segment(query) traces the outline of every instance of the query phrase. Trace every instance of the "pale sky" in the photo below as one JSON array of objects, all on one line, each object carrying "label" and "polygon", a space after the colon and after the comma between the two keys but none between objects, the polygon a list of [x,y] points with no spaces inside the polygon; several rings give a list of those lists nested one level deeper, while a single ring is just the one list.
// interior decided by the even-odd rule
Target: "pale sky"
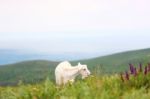
[{"label": "pale sky", "polygon": [[52,54],[50,53],[88,53],[93,54],[97,53],[100,55],[123,51],[137,49],[146,48],[150,47],[150,0],[0,0],[0,49],[13,49],[23,51]]}]

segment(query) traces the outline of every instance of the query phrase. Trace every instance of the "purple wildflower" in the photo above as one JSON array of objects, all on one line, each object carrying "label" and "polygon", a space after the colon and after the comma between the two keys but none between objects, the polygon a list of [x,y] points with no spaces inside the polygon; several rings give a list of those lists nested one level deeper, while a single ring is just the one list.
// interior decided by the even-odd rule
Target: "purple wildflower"
[{"label": "purple wildflower", "polygon": [[144,72],[145,76],[147,73],[147,71],[148,69],[146,65]]},{"label": "purple wildflower", "polygon": [[131,63],[130,65],[129,63],[130,69],[131,74],[134,74],[134,67]]},{"label": "purple wildflower", "polygon": [[126,70],[125,75],[126,80],[129,80],[129,75],[127,71]]}]

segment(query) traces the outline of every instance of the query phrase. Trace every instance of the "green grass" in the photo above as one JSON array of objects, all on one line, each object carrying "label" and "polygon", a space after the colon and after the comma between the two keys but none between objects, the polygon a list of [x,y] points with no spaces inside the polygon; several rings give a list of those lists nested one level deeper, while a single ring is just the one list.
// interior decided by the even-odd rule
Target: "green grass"
[{"label": "green grass", "polygon": [[[54,71],[59,62],[46,61],[42,60],[37,60],[33,61],[29,61],[12,64],[7,65],[3,66],[0,66],[0,85],[12,85],[18,83],[19,80],[21,80],[25,83],[37,83],[45,80],[47,76],[48,76],[50,80],[54,82]],[[87,64],[89,69],[93,72],[95,71],[95,68],[99,70],[102,70],[100,74],[109,74],[122,72],[128,68],[128,63],[138,64],[140,62],[144,64],[150,62],[150,49],[144,49],[140,50],[130,51],[127,52],[119,53],[111,55],[90,59],[75,61],[70,62],[74,65],[77,65],[78,62],[81,62],[81,64]]]},{"label": "green grass", "polygon": [[[117,75],[105,76],[91,76],[87,78],[84,80],[78,80],[74,83],[71,85],[72,84],[68,84],[64,86],[59,87],[57,86],[52,82],[48,79],[44,82],[40,84],[29,85],[31,84],[25,85],[20,83],[18,86],[14,87],[0,87],[0,99],[135,99],[133,98],[140,99],[149,99],[150,95],[150,88],[147,88],[144,84],[139,87],[135,86],[139,83],[136,83],[138,79],[134,78],[132,78],[132,85],[130,81],[122,82],[119,75],[115,74]],[[146,77],[142,76],[141,80],[144,80],[145,78]],[[150,76],[146,76],[149,78],[150,78]]]},{"label": "green grass", "polygon": [[[134,99],[136,96],[136,99],[149,99],[150,95],[150,66],[147,66],[147,69],[144,69],[144,67],[141,68],[134,65],[133,68],[138,67],[132,71],[131,67],[128,71],[128,77],[127,79],[126,73],[122,73],[122,75],[118,74],[114,74],[108,75],[103,74],[102,70],[100,70],[96,68],[94,73],[85,79],[81,80],[80,78],[76,80],[73,84],[69,83],[65,85],[60,86],[56,86],[54,82],[47,77],[48,78],[44,81],[39,83],[30,84],[26,84],[21,81],[18,82],[17,86],[10,86],[0,87],[0,99]],[[145,70],[148,70],[147,71],[145,74]],[[103,75],[100,74],[102,73]]]}]

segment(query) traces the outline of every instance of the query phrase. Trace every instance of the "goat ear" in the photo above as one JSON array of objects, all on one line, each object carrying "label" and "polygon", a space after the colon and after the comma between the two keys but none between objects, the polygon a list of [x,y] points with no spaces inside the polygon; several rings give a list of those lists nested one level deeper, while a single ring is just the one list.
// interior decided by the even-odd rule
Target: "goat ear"
[{"label": "goat ear", "polygon": [[78,65],[81,65],[79,61]]}]

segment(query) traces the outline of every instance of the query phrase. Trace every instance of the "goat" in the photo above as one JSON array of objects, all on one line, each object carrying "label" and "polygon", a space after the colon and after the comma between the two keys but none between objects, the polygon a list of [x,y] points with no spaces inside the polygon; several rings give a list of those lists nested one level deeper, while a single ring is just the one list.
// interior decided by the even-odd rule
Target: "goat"
[{"label": "goat", "polygon": [[83,79],[88,76],[90,75],[90,71],[88,70],[87,65],[81,65],[79,62],[77,66],[71,66],[71,64],[67,61],[63,61],[65,62],[61,62],[60,65],[59,63],[55,70],[55,74],[56,82],[57,85],[61,85],[64,84],[64,85],[68,82],[70,82],[68,81],[74,82],[75,77],[79,75],[79,74],[82,75],[82,79]]}]

